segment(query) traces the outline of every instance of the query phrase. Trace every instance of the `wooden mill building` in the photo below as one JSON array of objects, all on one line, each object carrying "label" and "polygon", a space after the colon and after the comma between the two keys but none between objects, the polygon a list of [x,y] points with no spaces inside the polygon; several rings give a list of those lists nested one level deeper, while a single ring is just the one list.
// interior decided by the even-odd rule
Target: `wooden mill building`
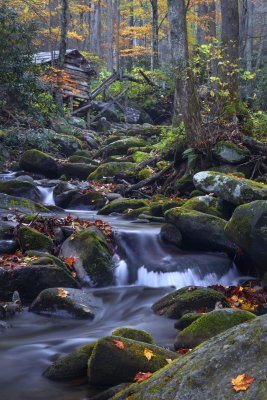
[{"label": "wooden mill building", "polygon": [[[78,100],[85,102],[90,99],[90,81],[92,77],[96,75],[96,71],[91,65],[89,61],[76,49],[71,49],[66,51],[64,66],[64,70],[67,74],[66,84],[63,89],[64,97],[72,102],[73,99]],[[59,51],[54,51],[52,52],[41,52],[34,55],[34,62],[39,65],[52,65],[56,67],[59,55]]]}]

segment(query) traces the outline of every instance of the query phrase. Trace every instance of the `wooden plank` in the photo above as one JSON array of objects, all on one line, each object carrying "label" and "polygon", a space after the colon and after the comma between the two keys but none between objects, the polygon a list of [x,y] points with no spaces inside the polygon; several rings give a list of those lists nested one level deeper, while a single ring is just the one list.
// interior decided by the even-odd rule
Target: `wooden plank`
[{"label": "wooden plank", "polygon": [[65,95],[72,96],[75,98],[81,98],[87,100],[89,100],[89,96],[84,94],[78,93],[77,94],[72,92],[72,91],[67,90],[63,89],[63,92]]},{"label": "wooden plank", "polygon": [[75,71],[82,72],[87,74],[92,72],[92,68],[88,67],[78,66],[72,65],[74,64],[66,63],[65,61],[64,65],[64,69],[68,69],[67,68]]}]

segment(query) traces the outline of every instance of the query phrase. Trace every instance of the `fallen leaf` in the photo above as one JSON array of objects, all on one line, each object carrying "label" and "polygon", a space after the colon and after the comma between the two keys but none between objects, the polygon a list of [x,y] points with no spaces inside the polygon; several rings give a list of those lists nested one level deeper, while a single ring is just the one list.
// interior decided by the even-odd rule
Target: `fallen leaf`
[{"label": "fallen leaf", "polygon": [[155,355],[152,350],[151,350],[147,348],[145,348],[144,351],[144,356],[149,360],[151,360],[152,357],[155,356]]},{"label": "fallen leaf", "polygon": [[123,342],[119,340],[115,340],[113,341],[115,345],[115,346],[119,348],[120,349],[124,349],[125,347]]},{"label": "fallen leaf", "polygon": [[192,349],[186,348],[181,348],[179,349],[175,352],[181,355],[187,354],[188,352],[192,351]]},{"label": "fallen leaf", "polygon": [[171,359],[166,359],[166,360],[168,364],[172,363],[173,360]]},{"label": "fallen leaf", "polygon": [[68,295],[69,297],[69,292],[62,288],[58,288],[58,292],[57,296],[63,298],[67,297]]},{"label": "fallen leaf", "polygon": [[237,392],[241,391],[245,391],[249,388],[251,384],[254,380],[256,378],[245,376],[245,374],[240,374],[242,375],[239,375],[235,378],[231,380],[232,386],[233,384],[233,389]]},{"label": "fallen leaf", "polygon": [[135,375],[134,380],[134,381],[139,382],[141,382],[149,378],[152,374],[151,372],[145,372],[147,373],[139,372]]}]

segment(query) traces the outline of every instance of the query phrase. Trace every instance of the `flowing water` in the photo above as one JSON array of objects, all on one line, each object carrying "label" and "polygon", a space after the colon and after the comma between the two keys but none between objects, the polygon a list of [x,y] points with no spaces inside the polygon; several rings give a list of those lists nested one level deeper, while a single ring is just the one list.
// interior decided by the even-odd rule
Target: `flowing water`
[{"label": "flowing water", "polygon": [[[158,345],[172,347],[176,333],[173,327],[174,321],[154,315],[151,310],[151,305],[161,297],[173,290],[187,285],[234,284],[241,278],[232,262],[224,254],[208,253],[187,253],[161,242],[159,235],[160,225],[142,224],[126,221],[116,217],[101,217],[112,226],[115,232],[117,247],[114,257],[116,285],[111,287],[98,289],[84,289],[93,291],[95,295],[103,300],[103,310],[92,321],[60,318],[59,316],[50,318],[28,312],[26,308],[10,322],[13,327],[1,333],[0,348],[0,400],[89,400],[95,391],[84,382],[79,381],[64,383],[52,382],[43,377],[42,373],[57,357],[68,353],[77,347],[95,340],[100,337],[108,335],[115,329],[122,326],[144,329],[152,333]],[[53,188],[40,187],[44,204],[53,204]],[[67,210],[67,212],[89,220],[97,218],[95,212]]]}]

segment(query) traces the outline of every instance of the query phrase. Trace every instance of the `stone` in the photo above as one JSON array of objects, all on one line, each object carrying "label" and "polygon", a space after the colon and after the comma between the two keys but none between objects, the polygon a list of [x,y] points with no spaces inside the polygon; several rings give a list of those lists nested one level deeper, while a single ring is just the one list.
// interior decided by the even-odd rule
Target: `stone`
[{"label": "stone", "polygon": [[0,254],[14,254],[15,252],[18,248],[18,244],[16,240],[4,240],[0,239]]},{"label": "stone", "polygon": [[231,142],[227,141],[219,141],[216,145],[213,151],[214,154],[216,158],[225,163],[234,164],[244,163],[248,158],[250,154],[249,150],[245,147],[241,147]]},{"label": "stone", "polygon": [[[173,360],[177,358],[177,354],[168,350],[146,343],[124,338],[120,336],[113,336],[100,339],[95,346],[92,354],[88,362],[88,380],[91,385],[108,386],[113,386],[122,383],[129,382],[133,382],[135,375],[139,372],[154,372],[167,365],[168,363],[167,359]],[[154,354],[149,361],[144,354],[145,349]],[[117,340],[123,343],[124,348],[122,349],[116,346],[116,340]]]},{"label": "stone", "polygon": [[240,310],[229,308],[225,308],[212,311],[204,314],[199,318],[191,323],[190,325],[179,332],[176,338],[174,346],[175,346],[175,349],[182,348],[192,348],[197,346],[203,342],[220,333],[237,325],[255,318],[255,315],[248,311]]},{"label": "stone", "polygon": [[58,169],[56,161],[50,156],[36,149],[28,150],[25,153],[24,152],[20,161],[20,168],[30,172],[40,173],[49,178],[56,178],[58,175]]},{"label": "stone", "polygon": [[183,207],[179,207],[177,208],[173,208],[165,213],[165,218],[168,223],[172,223],[175,227],[179,229],[182,235],[183,244],[190,248],[203,250],[222,251],[233,255],[235,251],[235,246],[228,238],[224,230],[226,223],[226,221],[218,217],[193,210],[189,210]]},{"label": "stone", "polygon": [[180,231],[177,227],[172,224],[164,224],[161,228],[160,235],[161,239],[178,247],[181,247],[182,241],[182,235]]},{"label": "stone", "polygon": [[132,199],[126,199],[124,200],[116,200],[110,203],[105,206],[100,210],[98,212],[99,215],[108,215],[112,213],[124,213],[129,211],[127,210],[136,210],[134,209],[142,208],[147,206],[147,202],[146,200]]},{"label": "stone", "polygon": [[154,341],[152,336],[147,332],[143,330],[136,329],[124,327],[120,327],[122,328],[118,328],[112,332],[112,335],[117,336],[119,336],[130,339],[135,340],[146,343],[154,344]]},{"label": "stone", "polygon": [[21,226],[18,231],[18,238],[20,246],[23,252],[27,251],[28,250],[44,250],[50,252],[52,251],[53,247],[53,242],[51,238],[41,233],[36,230],[26,226]]},{"label": "stone", "polygon": [[121,139],[113,142],[105,146],[102,151],[103,156],[106,157],[114,155],[125,155],[127,154],[127,150],[132,147],[139,147],[146,146],[147,142],[143,139],[142,139],[135,137],[128,137],[130,138]]},{"label": "stone", "polygon": [[216,303],[220,302],[227,305],[226,297],[221,293],[210,288],[202,287],[189,286],[177,290],[165,296],[152,305],[152,310],[157,314],[166,316],[170,318],[180,318],[186,313],[190,312],[194,312],[198,309],[204,307],[210,310],[214,309]]},{"label": "stone", "polygon": [[71,209],[92,210],[97,210],[101,208],[106,204],[107,200],[105,196],[101,193],[96,191],[91,191],[85,194],[81,194],[73,198],[68,204],[68,208]]},{"label": "stone", "polygon": [[229,222],[226,224],[225,229],[226,234],[234,243],[240,247],[245,254],[249,255],[254,265],[262,276],[267,270],[267,262],[266,264],[267,256],[267,201],[258,200],[250,203],[242,205],[236,208]]},{"label": "stone", "polygon": [[193,179],[196,188],[205,192],[206,193],[213,193],[217,196],[235,205],[239,205],[257,200],[267,200],[267,185],[250,180],[246,179],[239,178],[235,176],[225,174],[212,171],[203,171],[194,175]]},{"label": "stone", "polygon": [[200,318],[203,314],[203,313],[190,312],[183,315],[180,319],[175,322],[174,327],[175,329],[182,330],[186,328],[192,324],[192,322],[193,322]]},{"label": "stone", "polygon": [[[124,400],[128,399],[141,400],[158,400],[162,399],[171,400],[230,399],[237,398],[249,400],[262,400],[266,398],[267,388],[266,376],[267,372],[267,314],[234,327],[218,335],[201,345],[191,352],[181,357],[145,381],[138,384],[132,385],[111,398],[111,400]],[[236,393],[233,388],[231,380],[242,374],[255,378],[247,391]]]},{"label": "stone", "polygon": [[73,116],[69,116],[67,119],[67,121],[70,125],[81,129],[85,129],[87,128],[86,123],[86,121],[82,118],[75,117]]},{"label": "stone", "polygon": [[136,167],[136,163],[126,162],[107,162],[109,163],[105,163],[101,164],[98,168],[94,167],[94,171],[90,173],[89,177],[88,175],[88,180],[104,180],[107,178],[114,178],[114,176],[120,173],[123,173],[128,170]]},{"label": "stone", "polygon": [[203,195],[205,196],[200,196],[194,197],[188,200],[183,204],[183,208],[189,209],[190,210],[194,210],[207,214],[216,216],[220,218],[224,218],[224,211],[219,199],[211,195]]},{"label": "stone", "polygon": [[85,319],[93,319],[98,312],[102,310],[103,304],[101,299],[97,298],[92,294],[86,291],[80,289],[66,288],[49,288],[42,291],[33,302],[30,307],[29,311],[50,316],[56,315],[59,316],[67,316]]},{"label": "stone", "polygon": [[84,283],[95,286],[103,286],[112,283],[113,279],[112,264],[112,254],[108,244],[101,233],[89,228],[77,233],[63,242],[60,251],[60,256],[65,258],[70,257],[74,257],[75,259],[73,267],[77,273],[78,278]]},{"label": "stone", "polygon": [[49,212],[48,208],[47,208],[42,205],[27,199],[20,197],[11,196],[4,194],[0,193],[0,211],[5,210],[10,212],[14,212],[18,211],[24,213],[32,213]]},{"label": "stone", "polygon": [[96,166],[83,163],[67,163],[59,165],[59,173],[60,175],[64,175],[69,179],[77,179],[86,180],[88,176],[91,172],[95,170]]},{"label": "stone", "polygon": [[69,157],[69,161],[72,163],[80,163],[92,165],[98,165],[98,163],[90,158],[79,155],[73,154],[75,155],[73,155]]},{"label": "stone", "polygon": [[18,197],[22,197],[31,200],[35,202],[40,202],[41,200],[41,194],[37,187],[36,187],[34,183],[30,182],[14,180],[5,180],[1,181],[0,179],[0,193],[4,193],[13,196]]}]

